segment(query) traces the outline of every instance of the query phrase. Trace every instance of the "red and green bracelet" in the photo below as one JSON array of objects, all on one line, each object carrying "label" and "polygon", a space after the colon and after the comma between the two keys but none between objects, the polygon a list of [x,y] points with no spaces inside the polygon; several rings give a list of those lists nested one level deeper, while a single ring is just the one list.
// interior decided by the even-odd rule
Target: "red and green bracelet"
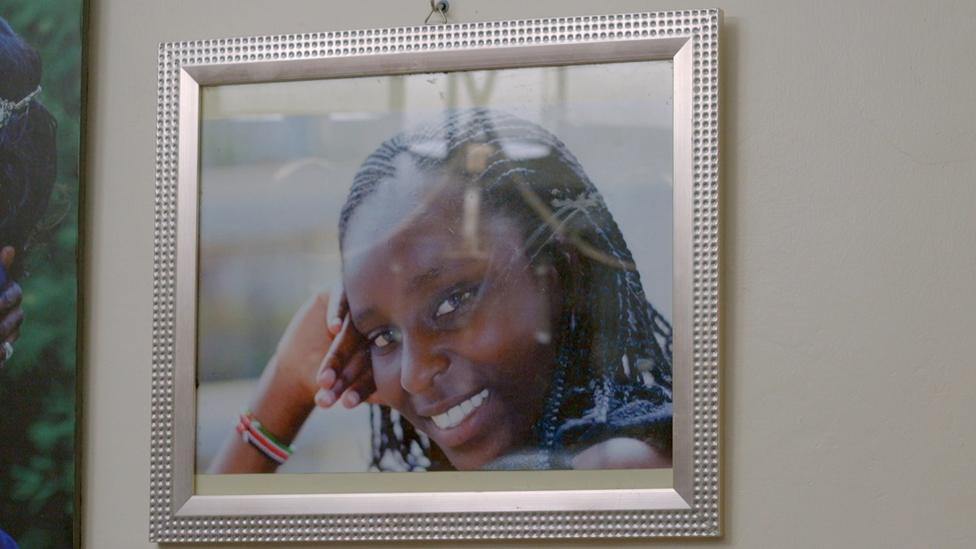
[{"label": "red and green bracelet", "polygon": [[264,428],[259,421],[255,419],[251,412],[245,412],[240,415],[240,419],[236,429],[241,436],[243,441],[251,445],[269,459],[280,465],[286,461],[294,451],[288,445],[281,442]]}]

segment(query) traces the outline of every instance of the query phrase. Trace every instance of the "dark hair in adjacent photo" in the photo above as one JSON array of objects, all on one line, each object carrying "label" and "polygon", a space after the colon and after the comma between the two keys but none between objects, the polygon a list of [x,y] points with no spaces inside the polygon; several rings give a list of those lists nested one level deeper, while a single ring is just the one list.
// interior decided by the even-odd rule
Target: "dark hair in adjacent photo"
[{"label": "dark hair in adjacent photo", "polygon": [[23,101],[39,89],[41,77],[41,61],[37,52],[16,35],[7,22],[0,18],[0,99],[5,107],[0,107],[0,247],[13,246],[17,253],[13,271],[16,276],[36,228],[46,210],[56,177],[57,152],[56,147],[56,121],[36,97]]},{"label": "dark hair in adjacent photo", "polygon": [[[671,326],[647,300],[634,261],[621,232],[599,192],[567,147],[555,136],[538,125],[499,111],[478,108],[448,111],[434,123],[393,136],[370,154],[357,172],[339,221],[340,245],[352,216],[381,183],[397,179],[397,160],[406,155],[422,173],[455,175],[458,184],[478,190],[483,210],[513,220],[519,228],[528,259],[534,265],[556,271],[562,305],[553,339],[557,360],[539,422],[535,427],[538,449],[525,458],[500,468],[568,468],[564,455],[601,441],[620,436],[637,438],[670,452],[672,417]],[[371,466],[380,470],[431,470],[452,468],[438,447],[387,406],[371,406],[373,452]]]}]

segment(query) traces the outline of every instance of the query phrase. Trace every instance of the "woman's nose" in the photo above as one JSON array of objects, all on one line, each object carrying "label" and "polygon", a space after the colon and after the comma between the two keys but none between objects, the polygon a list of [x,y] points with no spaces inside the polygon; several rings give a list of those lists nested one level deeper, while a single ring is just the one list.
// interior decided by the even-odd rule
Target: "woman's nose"
[{"label": "woman's nose", "polygon": [[412,394],[422,394],[431,388],[434,378],[441,372],[447,369],[449,362],[446,355],[437,351],[433,342],[426,338],[416,336],[412,337],[404,336],[402,346],[400,375],[402,388]]}]

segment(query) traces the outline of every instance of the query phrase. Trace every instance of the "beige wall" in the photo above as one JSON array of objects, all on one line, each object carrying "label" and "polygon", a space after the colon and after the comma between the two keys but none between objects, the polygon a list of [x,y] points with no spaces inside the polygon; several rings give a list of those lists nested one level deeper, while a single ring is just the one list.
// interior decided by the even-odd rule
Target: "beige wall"
[{"label": "beige wall", "polygon": [[[745,547],[976,547],[976,335],[976,180],[976,2],[725,0],[726,25],[723,30],[724,159],[723,200],[726,537],[713,545]],[[322,0],[92,0],[86,225],[85,426],[83,517],[86,549],[148,548],[147,529],[153,199],[157,42],[203,38],[420,24],[426,14],[427,0],[326,1]],[[691,3],[621,0],[583,1],[453,0],[451,19],[457,22],[704,6]]]}]

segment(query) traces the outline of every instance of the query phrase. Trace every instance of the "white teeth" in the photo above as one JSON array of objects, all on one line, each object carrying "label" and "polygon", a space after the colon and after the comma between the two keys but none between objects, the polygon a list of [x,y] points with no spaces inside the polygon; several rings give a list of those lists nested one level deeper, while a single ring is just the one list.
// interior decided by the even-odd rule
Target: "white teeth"
[{"label": "white teeth", "polygon": [[436,426],[441,429],[449,429],[454,427],[461,423],[467,416],[484,403],[487,398],[489,393],[487,389],[484,390],[465,401],[453,407],[443,414],[436,415],[431,417]]},{"label": "white teeth", "polygon": [[465,414],[461,409],[459,405],[450,409],[447,413],[449,422],[452,426],[457,424],[465,418]]}]

